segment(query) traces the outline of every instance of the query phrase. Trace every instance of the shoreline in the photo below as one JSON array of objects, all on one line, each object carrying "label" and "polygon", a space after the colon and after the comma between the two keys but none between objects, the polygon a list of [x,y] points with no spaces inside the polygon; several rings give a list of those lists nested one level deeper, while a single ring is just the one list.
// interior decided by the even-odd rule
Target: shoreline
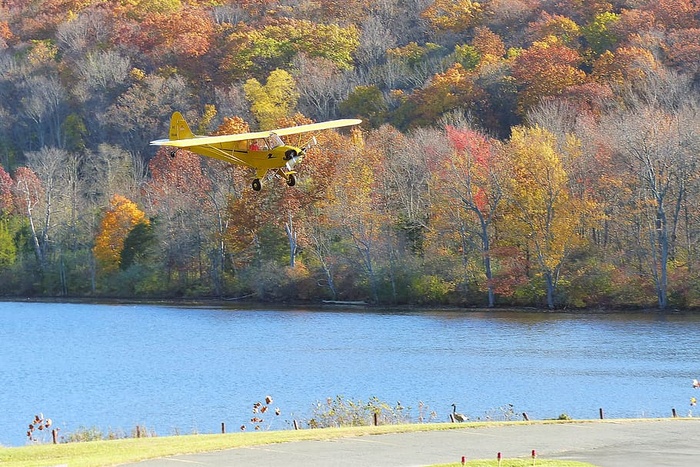
[{"label": "shoreline", "polygon": [[345,309],[357,311],[362,310],[369,312],[380,310],[384,311],[411,312],[446,311],[472,313],[528,313],[586,315],[679,315],[700,315],[700,308],[677,308],[662,310],[650,307],[608,308],[601,307],[589,308],[557,308],[553,309],[523,306],[500,306],[496,307],[474,306],[462,306],[438,304],[432,305],[402,304],[374,304],[362,301],[338,301],[324,300],[320,301],[272,302],[243,299],[234,299],[207,297],[172,298],[104,297],[16,297],[0,296],[0,302],[9,303],[58,303],[112,305],[157,305],[170,306],[233,308],[253,309],[258,308],[266,310],[275,309],[281,310],[290,309]]}]

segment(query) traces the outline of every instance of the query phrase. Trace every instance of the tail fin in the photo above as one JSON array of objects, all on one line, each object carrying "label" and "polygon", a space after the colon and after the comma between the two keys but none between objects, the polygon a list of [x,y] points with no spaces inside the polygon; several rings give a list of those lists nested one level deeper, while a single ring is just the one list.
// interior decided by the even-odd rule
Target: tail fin
[{"label": "tail fin", "polygon": [[175,140],[186,139],[195,137],[187,123],[181,113],[176,111],[172,114],[169,133],[169,140]]}]

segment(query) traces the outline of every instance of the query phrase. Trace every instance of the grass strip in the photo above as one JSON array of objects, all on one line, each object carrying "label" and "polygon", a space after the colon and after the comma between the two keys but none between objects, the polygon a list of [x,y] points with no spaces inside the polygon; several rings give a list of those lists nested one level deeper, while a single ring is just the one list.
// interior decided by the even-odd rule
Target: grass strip
[{"label": "grass strip", "polygon": [[[315,429],[247,432],[227,434],[212,434],[124,439],[78,443],[32,445],[10,448],[0,448],[0,465],[7,463],[12,466],[23,467],[67,464],[73,467],[83,467],[112,465],[183,454],[189,454],[260,445],[310,440],[327,440],[346,437],[393,433],[452,429],[470,427],[466,424],[415,424]],[[482,424],[470,424],[475,427]]]},{"label": "grass strip", "polygon": [[[352,427],[294,430],[243,432],[228,434],[208,434],[124,439],[76,443],[31,445],[20,447],[0,448],[0,465],[8,465],[20,467],[67,465],[71,467],[84,467],[113,465],[184,454],[190,454],[251,446],[311,440],[326,440],[348,437],[408,432],[430,431],[515,425],[582,423],[618,423],[641,420],[611,420],[532,421],[449,423],[414,424]],[[537,460],[537,465],[578,466],[588,464],[544,464],[545,460]],[[482,465],[487,466],[499,464],[488,461],[480,461],[484,464],[466,464],[470,466]],[[502,461],[501,467],[520,464],[506,464]],[[661,419],[642,419],[647,422]]]},{"label": "grass strip", "polygon": [[538,459],[534,462],[530,459],[503,459],[500,464],[497,460],[479,460],[467,461],[464,465],[460,462],[456,463],[442,464],[437,464],[430,467],[516,467],[596,467],[592,464],[577,461],[557,460],[542,460]]}]

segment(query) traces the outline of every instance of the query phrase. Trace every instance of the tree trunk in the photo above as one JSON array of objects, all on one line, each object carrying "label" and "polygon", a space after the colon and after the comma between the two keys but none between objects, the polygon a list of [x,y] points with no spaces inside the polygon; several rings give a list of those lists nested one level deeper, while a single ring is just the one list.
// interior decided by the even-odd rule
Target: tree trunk
[{"label": "tree trunk", "polygon": [[488,305],[489,309],[495,306],[495,295],[493,287],[493,276],[490,258],[490,242],[488,234],[487,225],[482,222],[481,236],[482,240],[482,249],[484,270],[487,280]]},{"label": "tree trunk", "polygon": [[657,214],[657,220],[658,246],[660,251],[660,255],[658,263],[658,277],[657,284],[658,304],[660,310],[665,310],[668,305],[668,268],[669,246],[666,217],[664,211],[660,210]]},{"label": "tree trunk", "polygon": [[554,309],[555,302],[554,301],[554,284],[553,275],[551,271],[546,271],[544,275],[546,282],[546,289],[547,305],[549,309]]},{"label": "tree trunk", "polygon": [[294,230],[291,210],[288,214],[289,221],[285,224],[285,230],[288,238],[290,251],[290,267],[293,268],[295,267],[295,257],[297,250],[297,234]]}]

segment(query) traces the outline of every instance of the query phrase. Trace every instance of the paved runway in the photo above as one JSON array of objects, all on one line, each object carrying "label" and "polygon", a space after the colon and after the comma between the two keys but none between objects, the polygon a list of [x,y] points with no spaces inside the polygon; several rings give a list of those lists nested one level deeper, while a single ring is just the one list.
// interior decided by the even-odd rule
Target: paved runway
[{"label": "paved runway", "polygon": [[500,451],[504,459],[516,457],[530,458],[533,448],[540,459],[564,459],[588,462],[601,467],[680,467],[700,465],[700,419],[666,419],[668,420],[586,422],[562,424],[541,424],[498,426],[422,432],[360,436],[326,441],[304,441],[235,449],[208,453],[178,456],[130,464],[138,467],[212,466],[359,467],[409,467],[461,461],[462,456],[472,459],[495,458]]}]

